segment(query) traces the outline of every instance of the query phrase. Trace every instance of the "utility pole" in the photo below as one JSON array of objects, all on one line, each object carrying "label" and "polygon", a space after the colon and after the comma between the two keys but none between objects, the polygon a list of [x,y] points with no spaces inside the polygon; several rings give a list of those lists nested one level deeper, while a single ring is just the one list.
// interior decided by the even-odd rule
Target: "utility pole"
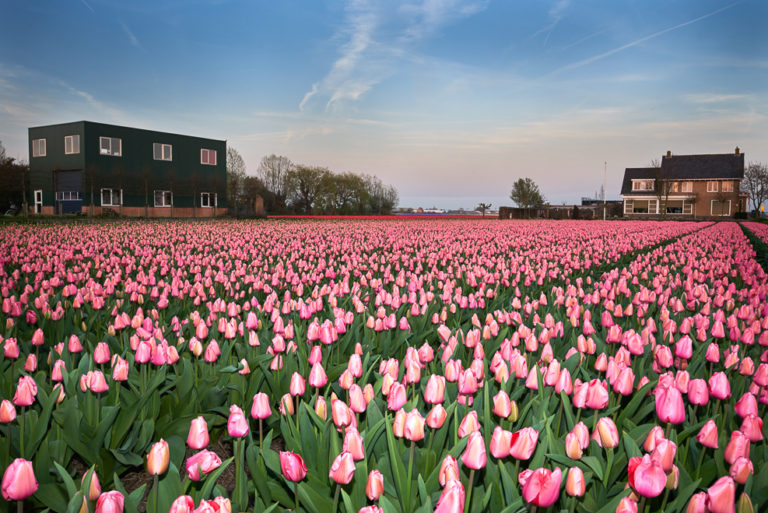
[{"label": "utility pole", "polygon": [[603,195],[603,219],[605,222],[606,218],[606,196],[607,174],[607,161],[604,161],[604,174]]}]

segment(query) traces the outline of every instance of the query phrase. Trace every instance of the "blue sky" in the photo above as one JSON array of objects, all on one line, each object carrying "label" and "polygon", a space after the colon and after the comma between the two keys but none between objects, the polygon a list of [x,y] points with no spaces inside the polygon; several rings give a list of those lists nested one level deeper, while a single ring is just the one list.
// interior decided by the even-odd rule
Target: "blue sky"
[{"label": "blue sky", "polygon": [[28,160],[26,127],[83,119],[223,139],[242,153],[252,174],[265,154],[284,154],[295,162],[376,175],[399,190],[402,206],[474,207],[479,201],[508,206],[510,185],[519,177],[533,177],[551,203],[574,202],[599,190],[607,161],[608,197],[618,197],[624,167],[644,166],[668,150],[678,154],[731,152],[739,145],[749,161],[768,162],[768,2],[708,0],[430,0],[386,1],[134,0],[40,0],[4,3],[4,29],[0,34],[0,139],[11,156]]}]

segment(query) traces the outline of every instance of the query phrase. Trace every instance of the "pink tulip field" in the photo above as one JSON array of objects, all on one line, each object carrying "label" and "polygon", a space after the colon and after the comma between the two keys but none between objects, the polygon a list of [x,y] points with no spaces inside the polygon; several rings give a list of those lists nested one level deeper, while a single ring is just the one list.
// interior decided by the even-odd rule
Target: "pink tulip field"
[{"label": "pink tulip field", "polygon": [[559,221],[304,219],[306,220],[0,224],[0,370],[0,469],[3,473],[1,511],[51,511],[59,513],[184,512],[422,513],[607,512],[733,513],[768,511],[768,447],[765,422],[768,391],[768,278],[762,266],[768,254],[768,225],[753,222]]}]

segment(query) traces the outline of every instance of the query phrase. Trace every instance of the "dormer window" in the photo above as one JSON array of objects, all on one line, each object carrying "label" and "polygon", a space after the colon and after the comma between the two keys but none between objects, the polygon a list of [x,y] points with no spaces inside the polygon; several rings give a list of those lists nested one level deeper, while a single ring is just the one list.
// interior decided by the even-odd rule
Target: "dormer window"
[{"label": "dormer window", "polygon": [[632,180],[632,191],[654,191],[654,179],[646,179],[644,180]]}]

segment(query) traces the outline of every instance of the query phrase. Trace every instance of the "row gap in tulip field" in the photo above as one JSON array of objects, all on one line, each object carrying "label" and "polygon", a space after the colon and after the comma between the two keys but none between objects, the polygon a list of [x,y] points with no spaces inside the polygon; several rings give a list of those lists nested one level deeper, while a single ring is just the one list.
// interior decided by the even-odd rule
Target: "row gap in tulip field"
[{"label": "row gap in tulip field", "polygon": [[763,424],[768,396],[768,278],[756,259],[764,252],[768,231],[750,223],[606,222],[355,221],[209,222],[7,225],[0,228],[0,341],[4,347],[0,362],[0,464],[4,470],[0,511],[9,511],[13,502],[34,511],[276,511],[375,513],[578,511],[760,511],[768,506],[768,455]]}]

